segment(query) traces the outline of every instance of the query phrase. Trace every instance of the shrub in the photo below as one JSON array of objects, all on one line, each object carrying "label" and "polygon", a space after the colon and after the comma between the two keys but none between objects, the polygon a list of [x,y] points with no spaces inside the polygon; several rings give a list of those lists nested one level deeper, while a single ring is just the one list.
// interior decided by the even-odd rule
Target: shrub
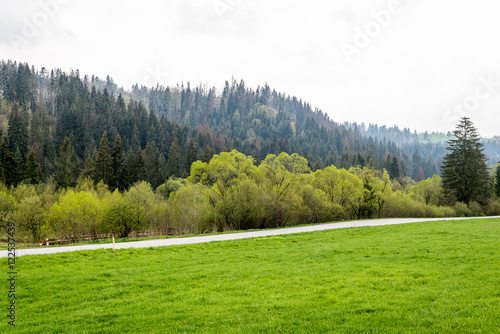
[{"label": "shrub", "polygon": [[455,211],[455,216],[460,217],[467,217],[471,215],[471,211],[467,205],[468,204],[466,204],[462,202],[456,202],[453,208]]},{"label": "shrub", "polygon": [[472,201],[469,204],[470,215],[474,217],[480,216],[484,216],[483,210],[481,206],[478,202]]},{"label": "shrub", "polygon": [[147,221],[144,207],[141,207],[130,201],[126,197],[122,197],[112,202],[111,202],[104,215],[102,222],[103,228],[105,232],[117,233],[121,237],[127,237],[131,232],[143,230],[147,227]]}]

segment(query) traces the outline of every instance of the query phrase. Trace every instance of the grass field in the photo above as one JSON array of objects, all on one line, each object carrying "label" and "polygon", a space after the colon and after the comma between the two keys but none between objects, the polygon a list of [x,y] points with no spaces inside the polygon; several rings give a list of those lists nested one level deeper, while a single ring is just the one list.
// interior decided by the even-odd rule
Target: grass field
[{"label": "grass field", "polygon": [[17,319],[15,331],[7,323],[7,293],[3,293],[1,333],[333,333],[500,333],[500,218],[465,221],[423,223],[327,231],[202,244],[142,249],[84,251],[40,256],[25,256],[17,259],[16,305]]}]

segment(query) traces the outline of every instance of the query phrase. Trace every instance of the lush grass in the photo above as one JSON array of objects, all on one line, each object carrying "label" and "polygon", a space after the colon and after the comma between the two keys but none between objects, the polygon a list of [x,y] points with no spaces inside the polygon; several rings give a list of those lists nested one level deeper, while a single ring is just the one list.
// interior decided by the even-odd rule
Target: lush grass
[{"label": "lush grass", "polygon": [[[17,291],[17,333],[328,333],[500,333],[500,218],[468,221],[422,223],[376,227],[367,227],[192,245],[111,251],[107,250],[87,251],[18,258]],[[0,333],[10,332],[6,317],[2,314]]]}]

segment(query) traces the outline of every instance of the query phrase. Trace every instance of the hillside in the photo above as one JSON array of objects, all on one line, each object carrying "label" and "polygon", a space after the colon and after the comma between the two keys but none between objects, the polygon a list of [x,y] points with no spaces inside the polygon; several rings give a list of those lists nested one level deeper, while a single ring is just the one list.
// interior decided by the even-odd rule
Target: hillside
[{"label": "hillside", "polygon": [[[329,118],[326,114],[300,99],[273,90],[266,84],[255,89],[246,87],[244,81],[226,82],[220,93],[216,88],[192,87],[189,83],[171,87],[147,87],[135,85],[131,91],[122,90],[109,76],[104,81],[96,77],[80,76],[78,71],[67,73],[61,70],[36,69],[30,65],[3,60],[0,64],[0,96],[2,100],[0,123],[2,134],[12,154],[19,148],[18,158],[20,167],[16,183],[24,178],[28,152],[33,149],[42,179],[47,179],[58,171],[56,158],[67,136],[74,151],[75,162],[80,174],[85,174],[85,162],[90,166],[97,163],[99,146],[105,133],[110,147],[114,147],[116,136],[120,136],[122,149],[127,159],[131,184],[142,177],[156,187],[170,176],[185,177],[188,173],[192,162],[199,159],[206,162],[215,154],[233,149],[252,156],[257,162],[264,159],[268,154],[295,153],[305,157],[314,171],[332,165],[342,168],[354,166],[368,166],[381,170],[386,167],[392,177],[402,180],[406,175],[418,181],[438,173],[445,150],[445,143],[422,143],[407,129],[366,128],[352,124],[340,124]],[[136,172],[133,166],[138,161],[145,166],[143,171]],[[496,153],[498,143],[494,141],[486,150]],[[17,122],[14,127],[9,127],[9,122]]]}]

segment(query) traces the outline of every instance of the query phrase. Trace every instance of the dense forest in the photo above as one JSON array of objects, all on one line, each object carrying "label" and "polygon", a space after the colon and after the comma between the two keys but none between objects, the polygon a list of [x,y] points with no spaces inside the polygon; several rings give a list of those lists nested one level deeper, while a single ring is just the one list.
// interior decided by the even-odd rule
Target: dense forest
[{"label": "dense forest", "polygon": [[[421,217],[462,216],[500,213],[500,203],[492,194],[497,183],[489,175],[478,137],[474,143],[480,161],[478,166],[484,166],[482,192],[460,201],[461,192],[444,191],[446,185],[438,174],[446,153],[446,144],[420,142],[416,133],[403,129],[337,123],[302,100],[279,93],[265,85],[254,90],[246,87],[244,82],[226,82],[221,94],[214,88],[184,86],[148,88],[135,85],[130,92],[119,88],[111,78],[81,77],[78,71],[68,73],[58,70],[35,69],[27,64],[6,61],[0,62],[0,226],[11,220],[18,222],[25,241],[33,241],[46,237],[76,241],[80,238],[95,238],[108,233],[124,236],[141,232],[149,235],[199,233],[239,229],[274,227],[348,219],[380,217]],[[449,170],[456,170],[448,161]]]},{"label": "dense forest", "polygon": [[[207,162],[215,154],[234,149],[251,156],[258,162],[264,159],[268,154],[297,153],[306,158],[313,171],[332,165],[342,168],[370,166],[381,171],[385,167],[393,178],[409,177],[418,181],[438,173],[441,156],[421,145],[416,145],[410,149],[399,147],[397,138],[393,141],[378,136],[364,135],[359,128],[349,128],[333,121],[325,114],[299,99],[277,92],[266,85],[255,90],[246,87],[243,81],[226,83],[220,95],[215,88],[183,86],[150,88],[135,86],[128,92],[118,87],[111,78],[81,77],[78,71],[67,73],[60,70],[38,70],[26,64],[2,61],[0,68],[0,93],[2,100],[0,115],[1,130],[6,146],[18,164],[17,173],[7,184],[17,184],[26,177],[26,164],[29,152],[33,150],[42,181],[62,171],[56,165],[62,161],[61,152],[66,138],[75,157],[68,160],[75,164],[79,174],[90,175],[98,160],[98,152],[104,133],[111,150],[119,139],[117,150],[123,150],[125,156],[124,167],[130,179],[123,181],[122,188],[129,186],[140,178],[150,182],[155,188],[170,176],[182,177],[188,174],[190,164],[198,159]],[[72,177],[68,184],[75,185],[77,177]],[[136,170],[133,163],[145,166]]]}]

